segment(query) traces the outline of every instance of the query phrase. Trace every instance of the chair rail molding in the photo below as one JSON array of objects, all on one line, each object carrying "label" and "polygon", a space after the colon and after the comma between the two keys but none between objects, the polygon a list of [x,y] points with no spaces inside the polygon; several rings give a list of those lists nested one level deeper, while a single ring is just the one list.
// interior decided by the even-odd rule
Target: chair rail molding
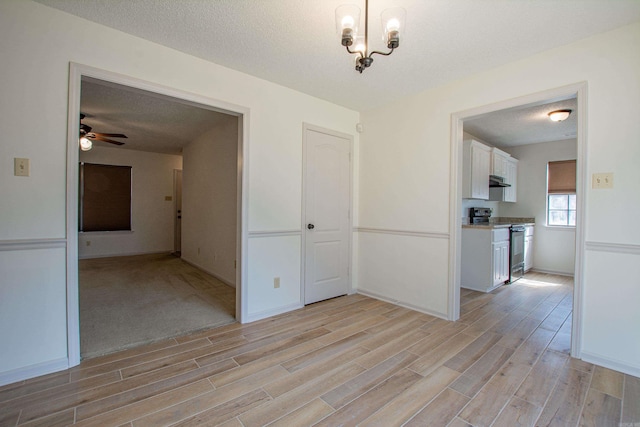
[{"label": "chair rail molding", "polygon": [[449,239],[449,233],[443,232],[430,232],[409,230],[391,229],[382,228],[376,227],[354,227],[354,232],[369,233],[388,234],[402,236],[408,236],[428,238],[443,239]]},{"label": "chair rail molding", "polygon": [[34,250],[41,249],[66,248],[67,239],[63,238],[42,238],[40,239],[29,239],[7,240],[0,240],[0,251]]},{"label": "chair rail molding", "polygon": [[607,242],[602,242],[586,241],[585,246],[586,250],[591,251],[605,252],[616,253],[623,253],[627,254],[640,255],[640,245],[632,244],[611,243]]}]

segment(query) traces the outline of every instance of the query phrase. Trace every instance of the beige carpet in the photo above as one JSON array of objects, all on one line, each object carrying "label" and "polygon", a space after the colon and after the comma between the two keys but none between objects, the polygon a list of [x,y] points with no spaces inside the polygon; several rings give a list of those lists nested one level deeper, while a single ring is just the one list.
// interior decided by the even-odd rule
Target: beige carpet
[{"label": "beige carpet", "polygon": [[224,325],[235,321],[235,289],[196,268],[169,254],[83,260],[79,262],[80,335],[81,355],[83,359],[105,354],[203,329]]}]

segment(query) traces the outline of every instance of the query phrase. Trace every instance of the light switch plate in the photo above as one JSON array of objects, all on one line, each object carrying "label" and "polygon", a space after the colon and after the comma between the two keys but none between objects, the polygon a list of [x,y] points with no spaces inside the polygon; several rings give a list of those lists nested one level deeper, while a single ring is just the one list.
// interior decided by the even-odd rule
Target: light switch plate
[{"label": "light switch plate", "polygon": [[30,174],[30,163],[28,158],[14,158],[14,175],[17,176],[23,176],[28,177]]},{"label": "light switch plate", "polygon": [[592,176],[592,189],[609,189],[613,188],[613,173],[594,173]]}]

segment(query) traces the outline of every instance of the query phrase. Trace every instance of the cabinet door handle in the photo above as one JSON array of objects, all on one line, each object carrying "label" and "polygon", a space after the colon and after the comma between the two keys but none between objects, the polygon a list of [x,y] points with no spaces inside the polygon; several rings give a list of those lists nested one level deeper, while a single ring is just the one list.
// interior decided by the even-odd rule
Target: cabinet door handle
[{"label": "cabinet door handle", "polygon": [[311,224],[311,223],[307,225],[307,227],[310,231],[311,230],[315,228],[314,224]]}]

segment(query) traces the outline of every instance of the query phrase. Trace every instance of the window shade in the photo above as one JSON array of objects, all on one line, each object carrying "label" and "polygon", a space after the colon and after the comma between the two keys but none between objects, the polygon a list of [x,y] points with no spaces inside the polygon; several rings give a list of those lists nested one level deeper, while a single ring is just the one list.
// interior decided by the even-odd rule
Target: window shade
[{"label": "window shade", "polygon": [[548,163],[548,194],[575,194],[576,190],[576,160],[567,160],[565,161],[556,161]]},{"label": "window shade", "polygon": [[131,166],[117,166],[86,163],[80,163],[80,231],[106,231],[131,230]]}]

